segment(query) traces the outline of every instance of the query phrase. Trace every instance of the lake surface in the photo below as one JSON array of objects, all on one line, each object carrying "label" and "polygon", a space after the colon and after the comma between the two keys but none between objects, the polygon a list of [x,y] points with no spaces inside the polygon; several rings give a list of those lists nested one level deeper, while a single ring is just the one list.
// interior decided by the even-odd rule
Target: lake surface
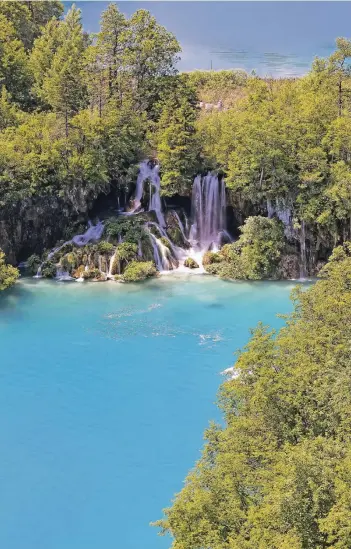
[{"label": "lake surface", "polygon": [[218,387],[223,378],[219,373],[233,364],[235,350],[247,342],[250,329],[260,320],[277,327],[283,322],[274,315],[292,310],[289,295],[295,283],[285,282],[235,283],[220,281],[208,276],[183,276],[179,278],[168,276],[139,285],[127,285],[111,283],[64,283],[24,280],[0,297],[0,331],[1,345],[0,380],[0,547],[6,549],[168,549],[170,539],[157,536],[157,530],[148,523],[158,519],[200,454],[203,432],[210,419],[221,419],[214,403]]}]

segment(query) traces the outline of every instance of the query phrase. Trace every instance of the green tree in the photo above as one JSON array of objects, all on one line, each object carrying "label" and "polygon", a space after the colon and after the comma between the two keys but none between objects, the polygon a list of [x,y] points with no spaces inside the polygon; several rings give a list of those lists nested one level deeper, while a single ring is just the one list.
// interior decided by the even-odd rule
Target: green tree
[{"label": "green tree", "polygon": [[125,37],[127,45],[124,52],[124,64],[128,67],[128,71],[130,75],[133,92],[133,96],[139,109],[148,111],[157,100],[162,89],[162,78],[176,73],[175,65],[178,60],[178,53],[181,51],[180,46],[173,34],[157,23],[156,19],[147,10],[138,10],[131,17],[128,22],[128,28]]},{"label": "green tree", "polygon": [[5,86],[15,102],[26,108],[31,103],[30,92],[31,77],[28,64],[28,59],[22,43],[17,37],[13,24],[0,12],[0,85]]},{"label": "green tree", "polygon": [[105,103],[109,99],[113,98],[121,103],[123,96],[123,84],[126,68],[123,64],[124,51],[127,46],[125,38],[125,33],[127,26],[127,22],[125,17],[118,9],[116,4],[110,4],[102,14],[100,31],[97,35],[96,43],[92,45],[87,53],[87,78],[89,85],[90,96],[92,104],[98,105],[100,114]]},{"label": "green tree", "polygon": [[161,165],[162,177],[162,192],[168,196],[176,193],[183,194],[189,189],[200,165],[200,145],[196,133],[195,124],[198,112],[196,95],[193,89],[181,78],[173,78],[171,90],[165,93],[159,104],[160,114],[159,119],[153,128],[155,135],[154,141],[158,159]]},{"label": "green tree", "polygon": [[83,77],[83,54],[86,47],[86,38],[83,32],[81,20],[81,11],[73,6],[67,14],[63,23],[60,27],[60,37],[62,44],[58,46],[52,59],[52,64],[48,69],[43,80],[42,87],[42,94],[46,101],[52,108],[56,112],[64,117],[66,136],[68,136],[69,124],[70,118],[86,105],[86,90]]},{"label": "green tree", "polygon": [[31,49],[34,41],[40,34],[42,29],[52,18],[59,19],[63,13],[64,9],[62,2],[54,0],[41,0],[40,2],[34,1],[16,1],[2,2],[0,5],[0,14],[4,15],[13,25],[16,31],[17,37],[23,44],[26,50]]},{"label": "green tree", "polygon": [[6,264],[5,255],[0,248],[0,291],[4,290],[13,285],[19,276],[19,272],[18,269],[10,265]]}]

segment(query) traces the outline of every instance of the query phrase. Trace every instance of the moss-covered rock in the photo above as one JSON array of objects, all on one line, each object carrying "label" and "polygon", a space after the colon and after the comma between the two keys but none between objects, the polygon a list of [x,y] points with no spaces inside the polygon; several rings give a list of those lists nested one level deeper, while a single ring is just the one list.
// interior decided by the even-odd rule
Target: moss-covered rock
[{"label": "moss-covered rock", "polygon": [[166,248],[171,251],[171,245],[169,240],[166,237],[162,237],[159,239]]},{"label": "moss-covered rock", "polygon": [[133,261],[128,264],[124,272],[121,276],[121,280],[128,282],[135,282],[143,280],[156,275],[157,271],[155,266],[153,262],[143,262]]},{"label": "moss-covered rock", "polygon": [[184,261],[184,266],[188,268],[193,269],[199,268],[199,266],[198,264],[193,258],[189,257]]},{"label": "moss-covered rock", "polygon": [[293,254],[284,254],[281,258],[278,266],[277,273],[277,278],[282,279],[295,279],[299,278],[300,274],[300,265],[298,256]]},{"label": "moss-covered rock", "polygon": [[36,254],[33,254],[28,258],[26,263],[27,265],[27,269],[30,274],[34,275],[37,273],[40,266],[42,262],[40,257]]},{"label": "moss-covered rock", "polygon": [[85,270],[82,273],[82,278],[89,280],[95,279],[97,280],[101,279],[102,275],[102,273],[98,270],[100,269],[92,268],[91,269]]}]

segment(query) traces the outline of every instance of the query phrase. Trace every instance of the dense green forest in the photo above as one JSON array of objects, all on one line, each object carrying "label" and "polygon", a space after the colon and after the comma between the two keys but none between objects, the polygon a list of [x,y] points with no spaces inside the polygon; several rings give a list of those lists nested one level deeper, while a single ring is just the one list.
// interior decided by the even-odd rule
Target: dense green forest
[{"label": "dense green forest", "polygon": [[[266,257],[266,251],[254,242],[253,247],[263,253],[257,268],[242,268],[248,261],[240,258],[242,245],[224,251],[221,256],[208,258],[211,273],[248,278],[291,276],[302,262],[304,273],[314,275],[336,246],[351,236],[351,90],[349,68],[351,46],[349,40],[338,38],[335,52],[328,59],[316,59],[308,75],[298,79],[265,79],[239,71],[199,71],[179,74],[177,64],[181,49],[175,37],[158,23],[147,10],[138,10],[129,19],[112,3],[101,15],[100,31],[92,36],[83,30],[80,10],[73,6],[64,16],[61,2],[9,2],[0,3],[0,65],[1,85],[0,108],[0,245],[13,265],[34,253],[38,256],[83,226],[106,197],[126,203],[133,193],[140,161],[148,157],[160,164],[162,196],[189,199],[194,176],[212,169],[225,176],[227,200],[231,209],[229,229],[235,237],[245,230],[244,221],[253,216],[274,218],[284,226],[283,247],[279,241],[275,250]],[[252,222],[264,231],[258,238],[262,243],[267,227],[259,219]],[[273,226],[272,245],[276,243],[276,233]]]},{"label": "dense green forest", "polygon": [[187,478],[184,488],[176,497],[172,507],[165,510],[165,518],[156,524],[174,536],[173,549],[327,549],[349,549],[351,542],[351,497],[350,392],[351,378],[350,361],[351,269],[351,243],[336,247],[328,264],[321,271],[321,280],[307,290],[298,288],[294,293],[295,311],[286,318],[286,326],[277,333],[261,324],[255,329],[248,344],[239,354],[229,379],[221,385],[218,401],[225,418],[225,426],[212,424],[205,433],[206,442],[201,458]]}]

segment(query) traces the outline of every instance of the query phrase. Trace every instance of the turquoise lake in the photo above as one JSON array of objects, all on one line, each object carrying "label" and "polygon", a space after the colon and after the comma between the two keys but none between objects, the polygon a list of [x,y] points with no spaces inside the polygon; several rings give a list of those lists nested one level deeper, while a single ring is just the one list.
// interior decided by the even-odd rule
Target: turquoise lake
[{"label": "turquoise lake", "polygon": [[278,328],[283,323],[275,314],[289,312],[292,308],[289,296],[294,282],[233,283],[221,281],[205,275],[177,277],[170,275],[137,286],[112,283],[60,283],[24,279],[0,297],[0,327],[1,349],[0,378],[0,547],[4,549],[169,549],[170,539],[159,537],[149,523],[158,519],[200,454],[203,432],[211,419],[220,420],[220,415],[214,403],[218,387],[223,378],[219,373],[233,364],[235,350],[247,343],[250,329],[260,320]]}]

